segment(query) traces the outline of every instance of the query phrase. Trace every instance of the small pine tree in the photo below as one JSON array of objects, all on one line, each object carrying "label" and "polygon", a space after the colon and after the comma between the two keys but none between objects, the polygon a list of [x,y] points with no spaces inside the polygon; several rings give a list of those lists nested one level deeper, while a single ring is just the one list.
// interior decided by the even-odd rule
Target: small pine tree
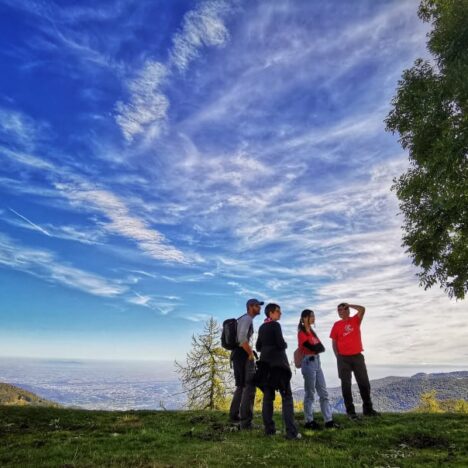
[{"label": "small pine tree", "polygon": [[231,390],[230,353],[221,347],[220,339],[221,329],[212,316],[205,324],[203,332],[199,336],[192,335],[192,348],[186,356],[186,366],[175,362],[184,390],[187,395],[187,405],[188,409],[214,410],[225,409],[227,405],[228,394]]}]

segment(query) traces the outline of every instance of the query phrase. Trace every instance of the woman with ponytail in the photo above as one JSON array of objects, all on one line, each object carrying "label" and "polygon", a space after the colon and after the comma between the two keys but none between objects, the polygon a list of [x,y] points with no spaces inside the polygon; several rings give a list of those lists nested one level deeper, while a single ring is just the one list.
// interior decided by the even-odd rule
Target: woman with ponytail
[{"label": "woman with ponytail", "polygon": [[326,350],[311,326],[315,323],[315,315],[313,311],[309,309],[302,310],[300,321],[298,327],[298,345],[304,356],[302,361],[301,370],[304,380],[304,414],[306,422],[304,427],[307,429],[321,429],[321,427],[313,418],[313,406],[315,398],[315,390],[318,394],[320,399],[320,405],[326,428],[338,428],[339,426],[333,420],[326,384],[320,361],[320,353]]}]

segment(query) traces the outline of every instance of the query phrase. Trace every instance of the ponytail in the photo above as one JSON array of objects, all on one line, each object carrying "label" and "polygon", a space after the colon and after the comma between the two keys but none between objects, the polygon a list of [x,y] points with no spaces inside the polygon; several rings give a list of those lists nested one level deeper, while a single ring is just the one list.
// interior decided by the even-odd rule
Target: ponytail
[{"label": "ponytail", "polygon": [[305,333],[306,331],[304,323],[304,319],[312,314],[314,314],[313,310],[309,309],[304,309],[301,313],[300,322],[299,320],[298,327],[298,331],[301,331]]}]

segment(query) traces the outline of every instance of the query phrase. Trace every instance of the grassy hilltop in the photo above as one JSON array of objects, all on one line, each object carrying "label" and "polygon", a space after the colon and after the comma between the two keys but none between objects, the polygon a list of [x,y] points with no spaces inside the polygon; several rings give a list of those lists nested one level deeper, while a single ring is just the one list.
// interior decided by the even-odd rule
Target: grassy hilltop
[{"label": "grassy hilltop", "polygon": [[[150,411],[110,412],[56,408],[0,406],[0,466],[30,467],[85,467],[108,466],[118,467],[255,466],[301,467],[318,466],[365,467],[468,466],[468,414],[385,414],[379,418],[352,422],[339,415],[336,420],[343,426],[340,430],[302,431],[304,438],[299,441],[287,441],[280,435],[266,438],[260,428],[249,432],[234,431],[226,422],[228,416],[223,412]],[[280,417],[276,414],[277,428],[281,429]],[[261,424],[260,415],[256,414],[255,423]]]},{"label": "grassy hilltop", "polygon": [[30,406],[36,406],[57,407],[61,406],[56,403],[42,398],[33,393],[18,387],[5,383],[0,382],[0,405]]}]

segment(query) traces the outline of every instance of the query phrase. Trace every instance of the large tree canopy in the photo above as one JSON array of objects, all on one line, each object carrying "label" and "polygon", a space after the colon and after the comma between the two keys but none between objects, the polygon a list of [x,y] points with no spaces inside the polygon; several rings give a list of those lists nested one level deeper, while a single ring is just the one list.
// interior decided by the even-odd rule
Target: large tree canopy
[{"label": "large tree canopy", "polygon": [[433,24],[428,37],[428,48],[434,59],[433,63],[418,58],[412,68],[404,71],[392,103],[393,107],[386,120],[387,130],[399,133],[401,146],[409,151],[410,168],[397,179],[393,187],[400,201],[400,208],[404,216],[404,231],[403,242],[412,257],[414,264],[420,267],[420,282],[426,289],[437,283],[452,297],[463,299],[468,289],[468,76],[468,0],[422,0],[418,14],[423,21]]}]

